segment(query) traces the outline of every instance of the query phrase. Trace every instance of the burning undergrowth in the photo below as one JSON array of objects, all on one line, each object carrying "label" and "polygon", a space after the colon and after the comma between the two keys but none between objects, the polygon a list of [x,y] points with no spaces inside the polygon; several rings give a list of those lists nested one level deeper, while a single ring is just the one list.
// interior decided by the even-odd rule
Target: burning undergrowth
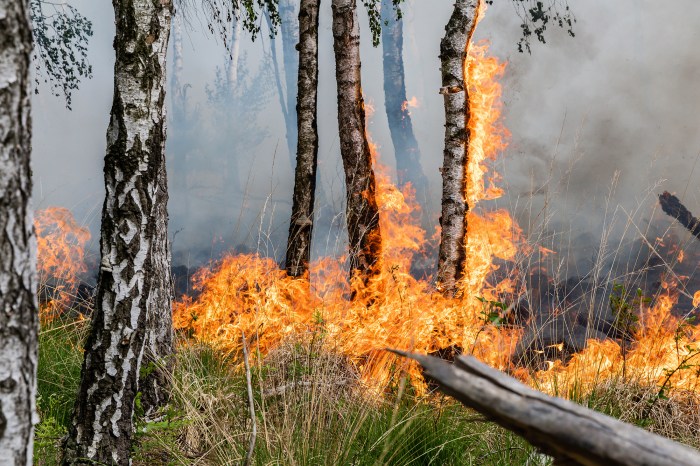
[{"label": "burning undergrowth", "polygon": [[322,335],[329,351],[343,356],[367,387],[382,391],[395,380],[399,368],[408,373],[419,391],[425,389],[421,375],[415,366],[404,367],[386,348],[399,348],[422,353],[446,355],[465,352],[545,390],[562,393],[593,386],[601,380],[617,377],[657,385],[662,396],[672,388],[699,391],[700,329],[686,313],[672,312],[680,297],[684,297],[682,278],[669,272],[669,267],[654,268],[654,258],[672,256],[661,239],[636,273],[645,273],[644,283],[653,280],[652,286],[637,286],[641,279],[625,274],[620,281],[576,277],[559,283],[546,271],[540,258],[554,251],[527,244],[518,225],[506,211],[484,211],[478,202],[497,198],[504,193],[496,186],[499,178],[491,163],[505,148],[509,132],[501,125],[499,78],[506,66],[487,53],[487,44],[471,44],[467,63],[470,97],[468,187],[465,194],[470,206],[466,244],[466,274],[459,284],[458,297],[446,297],[436,290],[432,277],[417,279],[410,273],[413,259],[434,248],[418,225],[410,187],[402,192],[395,187],[374,153],[383,245],[382,271],[366,284],[360,279],[346,280],[345,259],[322,258],[312,263],[310,275],[302,279],[289,278],[274,260],[254,255],[229,255],[210,267],[200,270],[195,278],[196,299],[186,298],[175,306],[175,326],[195,339],[234,353],[240,350],[240,336],[243,332],[253,339],[252,345],[263,357],[302,335]]},{"label": "burning undergrowth", "polygon": [[[673,390],[700,393],[700,327],[691,318],[700,305],[700,293],[689,289],[700,254],[687,252],[665,231],[651,242],[644,236],[620,265],[607,267],[616,273],[559,279],[555,268],[548,265],[556,252],[528,242],[517,224],[505,210],[487,211],[480,202],[502,196],[492,163],[507,145],[508,131],[501,123],[500,78],[507,65],[488,55],[486,43],[471,44],[466,63],[470,104],[468,181],[465,196],[470,206],[465,247],[466,274],[459,283],[457,297],[448,297],[437,291],[433,278],[411,274],[412,266],[436,248],[420,226],[411,186],[399,191],[373,151],[382,239],[381,271],[366,283],[358,278],[347,281],[347,258],[320,258],[311,264],[309,276],[294,280],[273,259],[254,254],[231,254],[195,273],[193,295],[184,298],[174,307],[174,325],[192,341],[207,343],[229,355],[239,353],[241,336],[245,332],[258,359],[281,360],[285,371],[296,364],[283,358],[289,344],[302,344],[327,355],[338,376],[334,383],[361,380],[364,386],[380,393],[407,372],[419,393],[427,388],[417,367],[406,365],[384,349],[395,348],[449,357],[466,352],[543,390],[564,395],[591,389],[602,380],[623,380],[657,387],[656,400],[665,397]],[[84,272],[83,246],[90,237],[61,211],[47,211],[38,216],[39,252],[42,274],[53,276],[60,294],[48,300],[43,312],[49,317],[61,312],[57,303],[76,295],[80,274]],[[291,383],[285,376],[265,389],[272,392]],[[303,377],[292,383],[305,383]]]},{"label": "burning undergrowth", "polygon": [[55,207],[36,212],[35,224],[38,250],[39,293],[41,318],[43,322],[51,321],[71,308],[79,310],[90,306],[88,302],[92,290],[80,280],[88,271],[85,254],[86,245],[91,235],[87,228],[78,224],[69,209]]}]

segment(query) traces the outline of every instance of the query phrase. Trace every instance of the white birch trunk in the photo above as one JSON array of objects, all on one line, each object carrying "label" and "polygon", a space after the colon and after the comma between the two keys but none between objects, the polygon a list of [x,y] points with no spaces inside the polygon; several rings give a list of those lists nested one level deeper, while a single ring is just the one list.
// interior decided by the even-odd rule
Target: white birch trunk
[{"label": "white birch trunk", "polygon": [[38,314],[36,271],[36,244],[33,226],[33,215],[30,205],[32,187],[30,163],[31,143],[30,86],[29,70],[32,41],[28,2],[24,0],[0,0],[0,465],[23,466],[32,465],[34,426],[38,420],[35,406],[36,389]]},{"label": "white birch trunk", "polygon": [[317,124],[318,62],[318,37],[320,0],[301,0],[299,19],[299,51],[297,111],[298,123],[297,131],[298,137],[292,211],[286,257],[286,270],[290,276],[299,277],[306,274],[310,262],[316,188],[317,166],[319,138]]},{"label": "white birch trunk", "polygon": [[242,21],[234,16],[231,27],[232,29],[229,47],[230,51],[230,55],[228,61],[227,78],[230,90],[232,94],[235,93],[237,84],[239,63],[240,59],[240,40],[242,29]]},{"label": "white birch trunk", "polygon": [[160,352],[159,343],[170,336],[171,329],[169,249],[167,243],[166,189],[164,144],[165,140],[165,66],[172,7],[170,0],[114,0],[116,35],[114,43],[116,54],[114,95],[111,118],[107,134],[107,153],[105,160],[106,197],[103,208],[101,240],[101,260],[95,309],[90,334],[86,344],[79,392],[65,447],[64,464],[84,464],[88,463],[129,465],[135,399],[139,390],[139,377],[144,353]]},{"label": "white birch trunk", "polygon": [[446,117],[444,159],[442,170],[443,184],[441,226],[441,238],[439,252],[438,277],[438,287],[447,295],[455,295],[457,283],[464,273],[466,225],[466,216],[469,209],[466,199],[466,172],[468,161],[469,132],[467,125],[469,118],[469,100],[464,67],[467,55],[467,49],[474,31],[479,0],[457,0],[451,17],[446,27],[446,34],[441,42],[442,86],[440,92],[444,97],[445,113]]}]

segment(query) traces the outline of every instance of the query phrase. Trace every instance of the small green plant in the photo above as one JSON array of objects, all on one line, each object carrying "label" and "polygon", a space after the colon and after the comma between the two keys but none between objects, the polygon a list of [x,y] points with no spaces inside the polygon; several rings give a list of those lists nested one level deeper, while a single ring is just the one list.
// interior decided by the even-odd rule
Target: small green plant
[{"label": "small green plant", "polygon": [[506,303],[492,300],[488,300],[482,297],[477,297],[478,300],[483,303],[484,307],[481,313],[481,315],[485,324],[492,324],[498,327],[502,325],[505,319],[505,313],[509,307]]}]

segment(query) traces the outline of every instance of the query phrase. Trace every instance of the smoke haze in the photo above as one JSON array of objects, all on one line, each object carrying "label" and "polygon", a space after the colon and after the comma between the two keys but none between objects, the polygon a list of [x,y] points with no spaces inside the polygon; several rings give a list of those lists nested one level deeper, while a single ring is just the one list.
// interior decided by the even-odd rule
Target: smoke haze
[{"label": "smoke haze", "polygon": [[[695,167],[700,151],[697,111],[700,106],[700,64],[695,46],[700,42],[700,4],[694,0],[680,0],[670,3],[633,0],[570,2],[577,19],[574,39],[552,25],[547,32],[547,45],[533,43],[531,55],[516,52],[521,24],[510,1],[500,0],[494,3],[477,29],[476,38],[491,41],[491,53],[509,62],[503,81],[504,120],[512,135],[508,149],[497,165],[507,194],[493,204],[513,210],[527,234],[557,237],[562,231],[582,244],[573,245],[575,255],[589,256],[588,246],[598,246],[602,232],[612,228],[621,237],[629,214],[641,231],[664,217],[655,211],[656,195],[664,189],[678,194],[690,210],[700,212],[700,167]],[[191,16],[184,32],[183,82],[188,84],[188,108],[199,115],[197,126],[178,136],[187,138],[189,167],[195,167],[197,191],[188,193],[170,177],[171,201],[169,205],[176,262],[197,264],[209,260],[227,248],[252,249],[280,258],[284,255],[294,177],[285,140],[285,127],[268,59],[270,41],[265,31],[254,43],[244,34],[241,49],[250,89],[261,94],[260,107],[228,108],[231,120],[227,122],[206,93],[214,87],[217,69],[225,67],[227,53],[221,41],[208,33],[204,19]],[[93,79],[83,82],[73,101],[73,112],[43,87],[33,101],[35,201],[37,208],[58,205],[67,207],[98,236],[103,195],[102,163],[112,94],[114,25],[111,4],[89,0],[72,0],[72,4],[95,24],[89,55],[94,71]],[[440,201],[444,114],[440,89],[439,44],[452,8],[452,1],[409,1],[405,7],[404,41],[407,93],[419,100],[412,116],[432,194],[428,210],[437,223]],[[314,249],[316,255],[343,252],[342,222],[336,218],[343,208],[343,172],[339,153],[330,1],[321,6],[319,111],[320,165],[325,221],[315,230]],[[363,86],[367,102],[374,108],[368,127],[380,150],[382,162],[394,168],[393,149],[384,112],[382,50],[371,46],[366,15],[361,7]],[[224,196],[221,170],[235,159],[239,188]],[[174,133],[169,127],[168,163],[170,171],[181,169],[172,160]],[[261,131],[259,138],[235,130],[242,121]],[[277,38],[278,57],[281,63],[281,38]]]}]

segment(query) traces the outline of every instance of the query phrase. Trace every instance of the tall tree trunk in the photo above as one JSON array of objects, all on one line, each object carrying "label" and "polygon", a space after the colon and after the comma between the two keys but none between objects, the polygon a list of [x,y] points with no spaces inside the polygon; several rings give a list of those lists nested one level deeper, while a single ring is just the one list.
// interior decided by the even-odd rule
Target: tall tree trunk
[{"label": "tall tree trunk", "polygon": [[299,55],[297,116],[298,120],[298,136],[293,203],[286,258],[286,269],[289,276],[300,277],[308,271],[308,265],[310,261],[315,199],[319,139],[317,125],[318,61],[318,37],[320,0],[301,0],[299,19],[300,32]]},{"label": "tall tree trunk", "polygon": [[86,343],[79,390],[64,453],[64,464],[105,464],[128,465],[133,431],[133,415],[144,353],[161,355],[171,340],[170,278],[166,207],[167,199],[164,145],[165,141],[165,65],[171,18],[170,0],[113,0],[116,28],[114,44],[116,53],[114,97],[107,137],[105,168],[106,197],[104,202],[100,245],[102,258],[98,279],[96,303],[90,334]]},{"label": "tall tree trunk", "polygon": [[395,154],[399,186],[403,187],[409,183],[414,187],[417,200],[422,206],[426,206],[428,182],[421,165],[421,154],[414,132],[410,113],[408,109],[408,102],[405,84],[405,74],[403,58],[403,20],[397,17],[392,0],[383,0],[381,10],[385,107]]},{"label": "tall tree trunk", "polygon": [[0,233],[0,329],[0,464],[20,466],[32,465],[34,425],[38,420],[36,413],[36,384],[38,317],[36,270],[36,245],[30,201],[32,189],[30,161],[31,147],[30,84],[29,70],[32,41],[28,2],[24,0],[0,0]]},{"label": "tall tree trunk", "polygon": [[175,0],[175,9],[172,20],[173,66],[171,86],[171,90],[173,109],[173,119],[178,123],[183,122],[186,118],[186,91],[182,82],[183,60],[182,25],[182,0]]},{"label": "tall tree trunk", "polygon": [[234,16],[231,25],[231,35],[229,47],[229,53],[227,75],[228,84],[232,95],[235,94],[238,76],[238,70],[240,58],[240,40],[242,29],[242,20]]},{"label": "tall tree trunk", "polygon": [[279,0],[279,12],[281,24],[281,31],[286,89],[286,114],[285,112],[286,138],[289,152],[293,167],[297,151],[297,147],[298,137],[297,114],[294,110],[297,103],[297,83],[300,57],[297,48],[300,38],[300,25],[298,21],[299,15],[297,12],[297,0]]},{"label": "tall tree trunk", "polygon": [[188,217],[190,202],[190,197],[187,192],[187,179],[186,146],[185,141],[188,124],[186,91],[188,86],[182,82],[183,66],[183,40],[182,36],[183,8],[183,0],[174,0],[175,9],[172,19],[172,25],[173,63],[170,84],[171,111],[170,116],[171,126],[173,130],[174,140],[170,140],[171,158],[172,162],[170,166],[173,183],[177,188],[175,195],[179,197],[177,204],[184,207],[185,216]]},{"label": "tall tree trunk", "polygon": [[476,23],[476,17],[479,0],[457,0],[454,5],[454,10],[446,28],[446,33],[441,42],[440,53],[442,77],[442,86],[440,93],[444,95],[445,113],[446,117],[444,159],[442,170],[443,184],[441,226],[441,239],[439,251],[438,278],[438,285],[445,295],[454,295],[457,290],[457,282],[464,276],[465,244],[467,227],[466,218],[469,208],[466,199],[466,172],[468,160],[469,131],[467,125],[469,118],[469,100],[465,70],[467,51]]},{"label": "tall tree trunk", "polygon": [[361,86],[360,35],[356,7],[356,0],[332,0],[334,45],[338,102],[338,116],[341,154],[345,173],[346,191],[346,221],[348,230],[350,254],[350,276],[359,275],[366,282],[368,278],[380,271],[381,239],[375,181],[369,145],[366,135],[364,103]]}]

